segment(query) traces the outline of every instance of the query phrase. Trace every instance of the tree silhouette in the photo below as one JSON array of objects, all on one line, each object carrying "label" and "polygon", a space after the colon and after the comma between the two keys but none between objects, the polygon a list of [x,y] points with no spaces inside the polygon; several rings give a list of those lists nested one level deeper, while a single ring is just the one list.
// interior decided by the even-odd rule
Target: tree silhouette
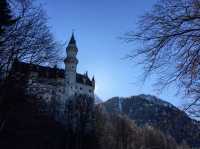
[{"label": "tree silhouette", "polygon": [[141,43],[141,46],[136,48],[134,52],[128,56],[132,59],[138,58],[141,60],[139,63],[144,65],[145,74],[145,78],[150,75],[155,74],[160,76],[157,85],[162,89],[174,83],[178,88],[179,93],[192,98],[191,104],[186,110],[192,106],[199,104],[200,96],[200,29],[200,0],[161,0],[156,4],[155,4],[152,10],[141,17],[138,27],[137,31],[128,33],[125,38],[131,42],[137,42]]},{"label": "tree silhouette", "polygon": [[[12,67],[15,61],[21,61],[29,63],[41,64],[50,65],[54,65],[59,59],[58,44],[55,40],[52,33],[51,33],[47,24],[47,18],[42,8],[34,5],[31,1],[27,0],[11,0],[9,4],[4,0],[0,0],[0,15],[1,21],[0,27],[4,30],[0,35],[0,106],[4,106],[5,102],[10,104],[13,99],[9,96],[12,89],[14,85],[18,82],[23,82],[27,77],[20,77],[16,73],[12,71]],[[13,14],[14,18],[19,18],[13,21],[11,14]],[[5,121],[0,119],[0,127],[1,125],[1,121]],[[21,87],[25,88],[25,85],[21,86]],[[0,108],[1,113],[2,108]],[[4,26],[7,25],[7,27]]]},{"label": "tree silhouette", "polygon": [[47,22],[47,17],[44,11],[41,7],[36,6],[28,0],[22,0],[16,1],[14,0],[12,4],[12,9],[17,9],[13,13],[16,18],[18,18],[14,24],[8,28],[5,29],[4,34],[0,38],[0,42],[3,44],[0,44],[0,75],[4,74],[4,76],[8,76],[11,66],[13,62],[16,58],[21,61],[38,64],[53,65],[59,60],[58,44],[55,40],[53,35],[50,31]]},{"label": "tree silhouette", "polygon": [[1,0],[0,3],[0,15],[1,13],[0,18],[0,37],[1,35],[4,31],[5,30],[4,28],[8,26],[13,25],[16,21],[17,20],[13,19],[13,16],[12,16],[10,8],[8,2],[7,4],[7,0]]}]

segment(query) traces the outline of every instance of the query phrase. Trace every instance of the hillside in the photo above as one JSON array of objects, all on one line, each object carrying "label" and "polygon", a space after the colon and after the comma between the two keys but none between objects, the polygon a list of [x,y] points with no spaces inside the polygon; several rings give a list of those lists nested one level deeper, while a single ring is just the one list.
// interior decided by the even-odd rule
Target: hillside
[{"label": "hillside", "polygon": [[130,119],[134,120],[136,124],[140,125],[138,126],[143,126],[147,124],[156,128],[158,128],[163,132],[168,135],[168,134],[174,137],[179,144],[185,140],[189,145],[196,147],[194,146],[200,146],[200,140],[197,138],[200,138],[200,126],[198,122],[188,117],[187,114],[177,108],[171,104],[167,102],[150,95],[140,95],[138,96],[134,96],[126,98],[115,97],[110,99],[104,103],[102,104],[105,105],[107,111],[111,113],[119,113],[127,115]]}]

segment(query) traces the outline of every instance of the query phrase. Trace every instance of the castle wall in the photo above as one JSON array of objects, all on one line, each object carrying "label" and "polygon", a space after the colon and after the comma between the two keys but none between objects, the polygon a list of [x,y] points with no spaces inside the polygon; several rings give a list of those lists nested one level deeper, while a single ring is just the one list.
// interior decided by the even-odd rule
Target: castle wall
[{"label": "castle wall", "polygon": [[58,78],[60,79],[55,79],[41,78],[37,78],[29,77],[28,83],[27,86],[27,94],[36,96],[37,98],[44,99],[45,102],[50,103],[53,98],[57,100],[61,100],[64,93],[64,79]]},{"label": "castle wall", "polygon": [[79,94],[83,94],[87,95],[91,97],[94,97],[94,87],[88,85],[77,83],[73,83],[75,84],[68,84],[68,87],[66,84],[65,88],[65,92],[66,96],[64,97],[67,97]]},{"label": "castle wall", "polygon": [[66,102],[63,100],[66,100],[69,96],[81,94],[89,95],[90,97],[94,97],[94,87],[92,86],[87,85],[79,83],[67,84],[63,78],[52,79],[46,78],[42,78],[37,76],[37,72],[32,72],[29,78],[27,86],[27,94],[35,96],[38,98],[43,99],[46,103],[50,103],[53,99],[58,101],[59,102]]},{"label": "castle wall", "polygon": [[[83,75],[76,72],[77,64],[78,64],[78,60],[76,56],[78,51],[74,37],[73,33],[70,41],[66,49],[67,55],[67,56],[64,61],[65,65],[65,69],[53,68],[42,66],[31,64],[23,63],[19,63],[19,72],[26,73],[29,75],[27,87],[27,94],[36,96],[37,97],[43,99],[48,103],[49,103],[54,99],[58,102],[63,103],[71,96],[80,94],[89,95],[90,97],[94,97],[94,93],[95,83],[94,77],[91,81],[86,72],[84,75]],[[29,74],[30,71],[30,76]]]},{"label": "castle wall", "polygon": [[91,96],[89,97],[94,97],[94,87],[85,85],[78,83],[76,83],[75,88],[75,92],[78,94],[85,94]]}]

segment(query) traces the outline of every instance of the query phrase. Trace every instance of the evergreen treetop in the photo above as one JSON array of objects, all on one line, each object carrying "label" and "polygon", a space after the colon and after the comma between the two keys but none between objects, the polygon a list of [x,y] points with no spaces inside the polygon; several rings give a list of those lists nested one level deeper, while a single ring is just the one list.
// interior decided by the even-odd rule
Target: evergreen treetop
[{"label": "evergreen treetop", "polygon": [[10,7],[7,1],[8,0],[1,0],[0,3],[0,35],[3,31],[4,33],[4,27],[10,26],[10,25],[14,24],[16,20],[14,19],[13,18],[13,17],[11,13],[12,13],[10,9]]}]

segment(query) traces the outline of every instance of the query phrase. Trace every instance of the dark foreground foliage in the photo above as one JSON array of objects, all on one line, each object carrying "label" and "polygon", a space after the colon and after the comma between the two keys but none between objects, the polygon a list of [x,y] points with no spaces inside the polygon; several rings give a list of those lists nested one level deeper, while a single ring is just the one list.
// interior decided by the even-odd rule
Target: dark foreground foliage
[{"label": "dark foreground foliage", "polygon": [[[137,127],[133,121],[122,115],[108,114],[102,105],[94,106],[94,99],[83,95],[74,96],[66,102],[64,117],[63,116],[62,124],[54,120],[54,118],[49,114],[48,110],[44,110],[41,100],[33,97],[28,97],[24,95],[22,89],[18,86],[23,86],[23,84],[19,84],[19,82],[15,82],[13,86],[6,90],[3,95],[7,95],[7,97],[1,95],[1,101],[0,116],[0,148],[5,149],[78,149],[145,149],[149,148],[166,149],[186,149],[190,148],[186,145],[178,146],[175,140],[171,136],[166,136],[159,131],[149,126],[142,128]],[[5,100],[2,99],[3,96]]]},{"label": "dark foreground foliage", "polygon": [[186,144],[178,145],[175,140],[170,136],[166,136],[161,132],[160,131],[149,126],[146,126],[142,128],[138,127],[134,122],[124,115],[108,114],[104,109],[104,107],[100,106],[99,105],[96,109],[96,126],[95,124],[97,138],[100,148],[101,149],[155,149],[188,149],[190,148]]},{"label": "dark foreground foliage", "polygon": [[94,103],[94,99],[90,97],[80,95],[70,98],[66,103],[65,113],[64,120],[65,128],[67,133],[66,146],[66,148],[81,149],[92,149],[97,147],[97,140],[95,132],[95,122]]},{"label": "dark foreground foliage", "polygon": [[[27,101],[22,99],[20,101],[13,104],[8,110],[1,121],[0,140],[0,148],[5,149],[48,149],[65,148],[65,131],[63,127],[48,116],[47,113],[38,110],[38,106],[36,103]],[[28,99],[33,100],[37,102],[35,98],[30,98]],[[2,117],[2,112],[1,115]]]}]

